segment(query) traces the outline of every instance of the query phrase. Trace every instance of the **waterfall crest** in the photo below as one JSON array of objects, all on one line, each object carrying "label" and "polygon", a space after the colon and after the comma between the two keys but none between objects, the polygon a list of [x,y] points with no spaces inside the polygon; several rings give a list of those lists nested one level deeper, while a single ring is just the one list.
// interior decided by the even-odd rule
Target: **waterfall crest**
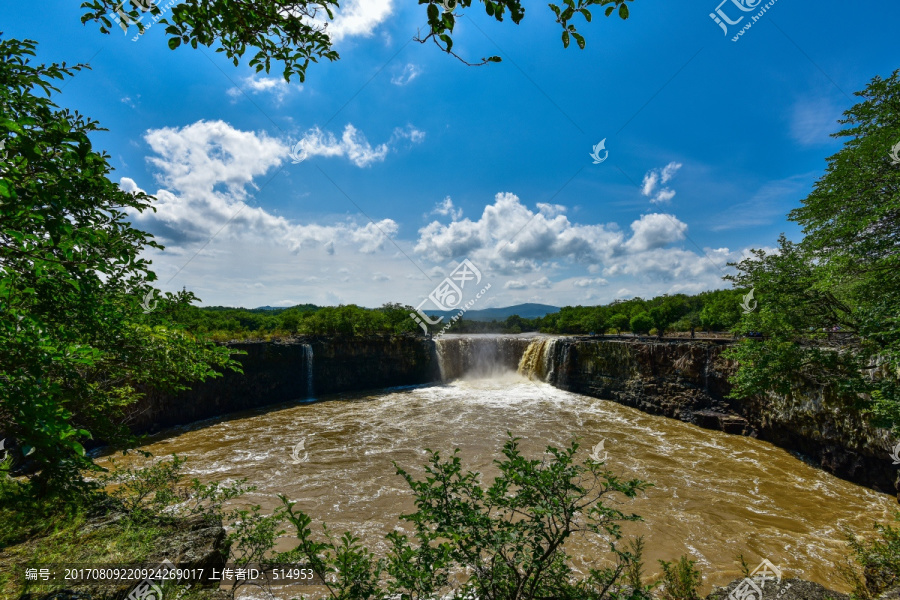
[{"label": "waterfall crest", "polygon": [[442,381],[464,378],[480,379],[501,377],[510,373],[515,373],[526,349],[533,342],[533,338],[511,336],[487,335],[451,337],[445,336],[435,340],[435,348]]}]

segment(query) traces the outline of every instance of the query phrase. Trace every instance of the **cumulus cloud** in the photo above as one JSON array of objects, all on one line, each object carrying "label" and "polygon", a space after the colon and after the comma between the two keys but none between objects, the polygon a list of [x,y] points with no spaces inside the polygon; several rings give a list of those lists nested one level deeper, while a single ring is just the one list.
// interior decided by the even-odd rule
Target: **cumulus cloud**
[{"label": "cumulus cloud", "polygon": [[400,139],[407,139],[413,143],[420,143],[424,140],[425,134],[411,126],[395,129],[389,141],[373,147],[362,133],[351,124],[347,124],[340,139],[333,134],[316,127],[308,131],[294,147],[294,151],[308,157],[316,156],[331,157],[346,157],[358,167],[366,167],[375,162],[384,161],[390,151],[393,144]]},{"label": "cumulus cloud", "polygon": [[[270,94],[275,98],[276,102],[280,103],[291,89],[287,81],[282,78],[251,75],[242,79],[244,85],[240,87],[235,86],[228,89],[226,93],[230,97],[235,101],[247,94]],[[294,89],[303,89],[298,84],[294,84]]]},{"label": "cumulus cloud", "polygon": [[632,252],[643,252],[663,247],[677,241],[684,239],[687,225],[679,220],[673,215],[657,213],[642,215],[639,220],[632,223],[631,228],[634,235],[625,243],[625,247]]},{"label": "cumulus cloud", "polygon": [[435,221],[420,229],[415,251],[436,262],[477,253],[482,260],[495,268],[523,271],[534,270],[539,262],[557,259],[570,259],[580,261],[596,260],[612,254],[622,241],[622,232],[602,225],[586,225],[572,224],[565,215],[532,211],[522,204],[516,194],[500,193],[495,196],[494,203],[486,206],[480,218],[476,222],[469,219],[456,220],[448,225]]},{"label": "cumulus cloud", "polygon": [[[415,251],[426,260],[438,262],[466,256],[486,272],[506,280],[502,287],[507,290],[537,289],[556,290],[553,274],[582,269],[599,277],[571,279],[568,289],[586,289],[609,285],[609,277],[629,277],[630,284],[644,293],[646,288],[640,282],[669,282],[669,287],[682,284],[689,279],[705,290],[719,285],[725,264],[738,256],[726,249],[695,252],[672,246],[686,239],[688,226],[673,215],[658,213],[644,215],[630,225],[630,236],[623,232],[614,224],[585,224],[570,221],[560,210],[533,210],[523,205],[516,195],[500,192],[477,219],[461,218],[447,224],[435,221],[420,229]],[[550,273],[535,281],[522,276],[537,270]]]},{"label": "cumulus cloud", "polygon": [[408,63],[400,72],[391,78],[391,83],[398,86],[405,86],[415,79],[422,72],[420,68],[412,63]]},{"label": "cumulus cloud", "polygon": [[644,196],[649,198],[652,204],[668,203],[676,194],[676,192],[665,186],[674,176],[683,165],[681,163],[672,162],[660,169],[653,169],[647,172],[642,180],[641,192]]},{"label": "cumulus cloud", "polygon": [[[182,128],[166,128],[148,131],[144,138],[156,155],[148,159],[157,172],[157,179],[164,187],[156,192],[155,212],[133,213],[132,218],[138,225],[163,239],[167,243],[189,244],[208,240],[213,237],[250,239],[280,245],[295,254],[304,248],[320,247],[327,255],[335,255],[337,245],[352,245],[355,252],[370,254],[379,251],[399,230],[397,223],[390,219],[359,224],[354,218],[328,225],[295,223],[266,211],[249,198],[248,189],[253,187],[253,179],[281,165],[288,148],[282,142],[265,134],[238,130],[221,121],[200,121]],[[124,177],[119,184],[124,191],[134,192],[140,189],[132,179]]]}]

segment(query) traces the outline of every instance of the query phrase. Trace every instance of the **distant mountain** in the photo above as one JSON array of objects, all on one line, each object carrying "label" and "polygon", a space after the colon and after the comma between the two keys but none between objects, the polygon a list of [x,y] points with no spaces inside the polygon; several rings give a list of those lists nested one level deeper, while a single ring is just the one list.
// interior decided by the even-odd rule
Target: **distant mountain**
[{"label": "distant mountain", "polygon": [[[553,306],[533,303],[528,303],[502,308],[492,308],[477,310],[469,310],[464,314],[463,319],[477,321],[490,321],[494,320],[501,321],[513,315],[531,319],[541,317],[558,312],[561,308]],[[425,310],[424,312],[432,317],[439,316],[451,317],[457,314],[459,311],[437,311]]]}]

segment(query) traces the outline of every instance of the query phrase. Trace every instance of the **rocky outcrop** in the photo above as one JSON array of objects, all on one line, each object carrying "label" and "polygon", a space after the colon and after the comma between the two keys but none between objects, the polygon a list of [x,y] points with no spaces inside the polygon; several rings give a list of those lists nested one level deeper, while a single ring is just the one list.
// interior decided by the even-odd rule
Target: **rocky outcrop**
[{"label": "rocky outcrop", "polygon": [[[765,598],[780,600],[849,600],[849,596],[829,589],[816,583],[799,579],[792,578],[782,580],[777,586],[774,581],[768,582],[763,592]],[[707,596],[706,600],[727,600],[732,591],[745,580],[736,580],[725,587],[716,589]],[[756,598],[755,594],[747,597]],[[769,588],[774,586],[771,592]]]},{"label": "rocky outcrop", "polygon": [[649,413],[675,418],[701,426],[733,433],[754,436],[801,455],[810,462],[842,478],[888,493],[897,493],[897,470],[891,459],[891,439],[888,431],[872,427],[854,404],[854,398],[842,395],[797,377],[795,386],[787,396],[773,395],[735,399],[727,398],[732,389],[728,379],[738,366],[722,354],[727,344],[709,342],[671,341],[635,341],[582,338],[562,338],[546,342],[550,363],[556,366],[547,374],[546,381],[566,390],[615,401]]}]

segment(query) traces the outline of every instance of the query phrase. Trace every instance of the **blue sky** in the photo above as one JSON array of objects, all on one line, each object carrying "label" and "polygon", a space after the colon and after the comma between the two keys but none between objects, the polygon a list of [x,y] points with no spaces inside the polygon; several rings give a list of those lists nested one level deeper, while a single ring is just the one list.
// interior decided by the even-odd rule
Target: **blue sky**
[{"label": "blue sky", "polygon": [[[491,286],[476,308],[535,302],[562,305],[606,303],[615,299],[727,287],[721,275],[752,248],[772,248],[781,232],[796,240],[802,233],[784,216],[805,197],[840,143],[828,137],[856,91],[899,66],[896,30],[900,5],[881,1],[862,11],[829,0],[813,4],[778,0],[734,43],[731,37],[767,4],[756,0],[633,1],[629,21],[604,17],[598,8],[592,24],[578,23],[588,48],[562,48],[559,29],[545,3],[526,1],[526,18],[520,26],[487,18],[481,5],[459,11],[454,49],[471,60],[498,53],[504,63],[470,68],[430,46],[410,41],[425,21],[425,6],[396,0],[346,1],[330,28],[342,60],[310,66],[305,83],[283,83],[278,73],[256,75],[243,63],[237,67],[210,49],[168,51],[161,25],[132,42],[134,30],[101,35],[96,24],[81,25],[79,0],[48,0],[40,4],[5,3],[2,22],[4,36],[38,40],[40,61],[90,62],[91,66],[66,84],[56,103],[95,118],[110,131],[95,136],[96,145],[111,154],[115,180],[126,189],[142,189],[158,197],[156,214],[135,215],[135,222],[166,245],[166,251],[149,253],[162,290],[191,289],[208,305],[240,306],[355,303],[373,307],[389,301],[417,305],[466,257]],[[718,7],[733,20],[746,17],[726,35],[710,16]],[[597,165],[588,154],[604,138],[609,157]]]}]

